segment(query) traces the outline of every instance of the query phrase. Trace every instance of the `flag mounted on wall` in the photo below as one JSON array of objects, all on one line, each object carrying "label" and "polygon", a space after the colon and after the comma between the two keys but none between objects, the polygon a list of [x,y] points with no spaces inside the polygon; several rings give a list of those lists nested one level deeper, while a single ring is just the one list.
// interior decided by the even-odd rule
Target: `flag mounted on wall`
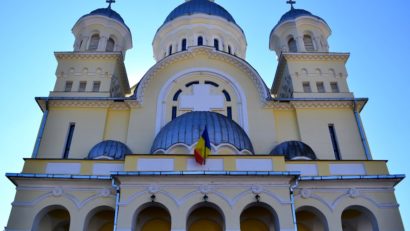
[{"label": "flag mounted on wall", "polygon": [[209,137],[206,126],[200,138],[199,139],[195,149],[194,152],[195,159],[198,164],[205,165],[206,161],[206,159],[211,152],[211,147]]}]

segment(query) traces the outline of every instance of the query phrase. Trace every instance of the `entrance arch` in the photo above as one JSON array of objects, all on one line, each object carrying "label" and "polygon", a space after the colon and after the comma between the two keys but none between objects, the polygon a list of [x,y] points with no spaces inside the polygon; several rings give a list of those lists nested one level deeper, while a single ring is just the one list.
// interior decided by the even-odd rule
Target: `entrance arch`
[{"label": "entrance arch", "polygon": [[190,212],[187,219],[187,227],[186,225],[188,231],[225,231],[225,220],[222,211],[219,207],[214,204],[208,202],[204,202],[193,207]]},{"label": "entrance arch", "polygon": [[268,205],[264,203],[257,202],[250,205],[245,209],[243,211],[240,216],[240,226],[241,231],[280,231],[278,218],[275,211]]},{"label": "entrance arch", "polygon": [[297,210],[296,214],[296,218],[298,229],[298,231],[329,231],[329,229],[327,221],[325,216],[318,209],[308,206],[306,207],[302,207]]},{"label": "entrance arch", "polygon": [[341,219],[342,219],[342,225],[343,231],[379,231],[377,220],[373,213],[368,209],[364,207],[360,206],[350,206],[343,211]]},{"label": "entrance arch", "polygon": [[90,212],[86,220],[85,225],[85,230],[90,231],[112,231],[114,226],[115,212],[116,211],[112,208],[107,206],[103,206],[95,209]]},{"label": "entrance arch", "polygon": [[171,230],[171,217],[169,211],[162,205],[158,203],[149,203],[142,206],[139,211],[137,211],[135,219],[133,231],[167,231]]},{"label": "entrance arch", "polygon": [[68,211],[65,207],[61,206],[50,206],[45,208],[36,216],[36,217],[34,221],[33,228],[33,230],[38,231],[69,231],[70,225],[70,215]]}]

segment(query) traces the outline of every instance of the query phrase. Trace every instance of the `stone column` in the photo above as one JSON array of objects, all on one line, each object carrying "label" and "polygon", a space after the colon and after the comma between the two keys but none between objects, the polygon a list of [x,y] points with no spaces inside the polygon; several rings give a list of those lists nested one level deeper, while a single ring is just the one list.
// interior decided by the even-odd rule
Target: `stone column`
[{"label": "stone column", "polygon": [[306,52],[305,46],[304,43],[303,38],[302,36],[298,36],[296,37],[297,47],[297,51],[300,52]]},{"label": "stone column", "polygon": [[101,36],[97,50],[98,51],[105,51],[106,49],[108,38],[105,36]]}]

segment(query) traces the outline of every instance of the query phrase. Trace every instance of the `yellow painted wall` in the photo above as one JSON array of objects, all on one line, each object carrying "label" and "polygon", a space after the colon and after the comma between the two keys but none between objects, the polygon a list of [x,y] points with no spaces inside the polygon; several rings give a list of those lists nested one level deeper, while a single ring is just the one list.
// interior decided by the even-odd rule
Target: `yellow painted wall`
[{"label": "yellow painted wall", "polygon": [[119,141],[125,143],[127,140],[128,129],[129,123],[130,114],[128,110],[108,110],[107,114],[107,118],[105,126],[104,135],[104,140],[114,140]]}]

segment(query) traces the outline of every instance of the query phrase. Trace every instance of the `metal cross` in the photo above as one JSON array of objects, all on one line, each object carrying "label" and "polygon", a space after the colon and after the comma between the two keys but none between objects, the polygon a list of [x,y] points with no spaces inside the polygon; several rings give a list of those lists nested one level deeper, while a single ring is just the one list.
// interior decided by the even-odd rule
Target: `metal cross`
[{"label": "metal cross", "polygon": [[108,2],[109,4],[108,8],[111,8],[111,4],[116,2],[116,0],[106,0],[107,4]]},{"label": "metal cross", "polygon": [[294,9],[294,6],[292,5],[296,4],[296,1],[294,0],[288,0],[286,3],[291,5],[291,8]]}]

